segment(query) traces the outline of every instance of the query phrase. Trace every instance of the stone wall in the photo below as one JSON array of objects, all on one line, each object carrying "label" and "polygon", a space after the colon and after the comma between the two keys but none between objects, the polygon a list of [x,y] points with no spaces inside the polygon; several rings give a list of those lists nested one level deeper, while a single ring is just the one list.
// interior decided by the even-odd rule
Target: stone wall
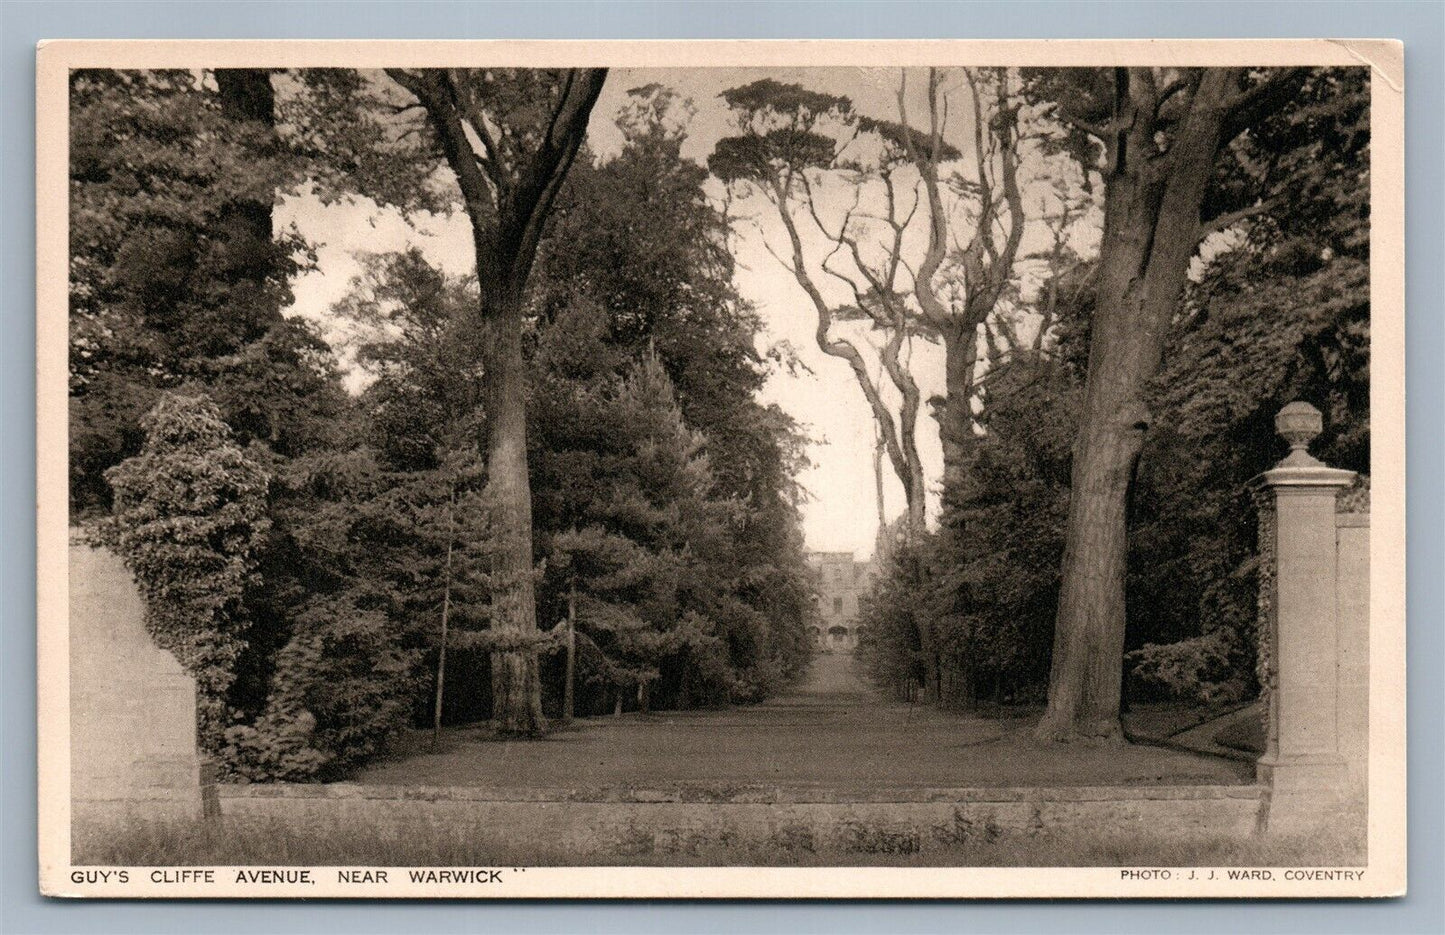
[{"label": "stone wall", "polygon": [[492,846],[528,850],[541,842],[564,856],[604,853],[636,856],[644,864],[648,855],[695,854],[713,847],[765,849],[771,853],[927,853],[948,847],[1057,833],[1097,832],[1106,836],[1245,837],[1257,828],[1263,791],[1255,785],[1020,788],[924,788],[878,791],[770,788],[740,789],[726,795],[689,793],[688,789],[628,790],[536,790],[277,784],[221,787],[222,810],[228,820],[275,821],[290,827],[357,827],[380,842],[416,835],[418,829],[445,828],[459,834],[475,834]]},{"label": "stone wall", "polygon": [[69,619],[71,734],[71,790],[73,818],[80,823],[123,821],[130,817],[192,818],[201,814],[200,767],[196,741],[196,698],[194,681],[171,654],[157,647],[144,628],[144,604],[125,565],[117,556],[86,544],[73,534],[69,557]]},{"label": "stone wall", "polygon": [[1337,513],[1336,519],[1338,555],[1336,589],[1339,617],[1338,640],[1339,668],[1338,711],[1339,747],[1348,767],[1352,793],[1361,795],[1366,785],[1368,760],[1369,666],[1370,525],[1368,512]]}]

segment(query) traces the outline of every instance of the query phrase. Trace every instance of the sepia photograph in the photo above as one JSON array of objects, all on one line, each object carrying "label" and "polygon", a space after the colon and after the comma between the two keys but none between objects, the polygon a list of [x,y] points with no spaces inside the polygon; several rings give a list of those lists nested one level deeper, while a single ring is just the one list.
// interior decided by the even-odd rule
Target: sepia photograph
[{"label": "sepia photograph", "polygon": [[1239,897],[1400,895],[1405,885],[1403,111],[1398,42],[48,42],[39,49],[39,398],[40,881],[47,895],[107,897]]}]

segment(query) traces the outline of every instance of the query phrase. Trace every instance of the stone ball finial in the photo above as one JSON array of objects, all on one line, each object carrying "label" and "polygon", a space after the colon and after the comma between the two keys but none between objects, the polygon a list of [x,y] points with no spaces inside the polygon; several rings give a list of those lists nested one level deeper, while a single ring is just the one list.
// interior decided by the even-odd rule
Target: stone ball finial
[{"label": "stone ball finial", "polygon": [[1278,434],[1290,444],[1291,451],[1281,464],[1287,465],[1312,465],[1320,463],[1308,453],[1308,446],[1323,430],[1323,418],[1319,410],[1310,403],[1297,400],[1285,405],[1276,416],[1275,423]]}]

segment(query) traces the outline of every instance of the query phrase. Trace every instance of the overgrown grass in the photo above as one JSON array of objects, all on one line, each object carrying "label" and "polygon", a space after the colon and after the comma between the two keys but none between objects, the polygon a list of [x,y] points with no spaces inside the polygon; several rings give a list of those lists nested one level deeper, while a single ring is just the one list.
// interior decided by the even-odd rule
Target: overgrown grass
[{"label": "overgrown grass", "polygon": [[523,847],[498,842],[496,833],[484,826],[440,822],[408,828],[404,837],[379,835],[374,829],[354,824],[298,826],[274,820],[227,818],[219,822],[156,822],[132,824],[123,831],[77,828],[72,848],[77,865],[175,866],[236,865],[301,866],[913,866],[1016,867],[1153,866],[1184,867],[1247,866],[1356,866],[1365,862],[1361,833],[1344,827],[1324,834],[1231,837],[1217,834],[1143,836],[1112,831],[1026,834],[918,845],[919,838],[884,829],[856,828],[842,849],[814,848],[811,836],[670,847],[643,834],[639,847],[600,850],[588,853],[566,851],[542,841]]}]

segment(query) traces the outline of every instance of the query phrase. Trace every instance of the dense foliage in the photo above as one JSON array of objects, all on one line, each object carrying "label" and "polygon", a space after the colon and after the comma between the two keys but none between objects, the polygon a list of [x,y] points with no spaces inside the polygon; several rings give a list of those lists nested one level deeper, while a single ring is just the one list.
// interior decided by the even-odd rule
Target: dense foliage
[{"label": "dense foliage", "polygon": [[1294,103],[1239,143],[1220,188],[1247,166],[1266,211],[1242,236],[1239,245],[1215,258],[1185,299],[1155,391],[1160,420],[1145,449],[1131,530],[1130,645],[1153,644],[1129,656],[1137,693],[1165,693],[1209,701],[1248,698],[1254,691],[1254,654],[1256,519],[1245,482],[1280,459],[1285,447],[1275,434],[1274,416],[1290,400],[1306,399],[1325,413],[1325,433],[1313,445],[1314,453],[1333,466],[1369,472],[1369,79],[1361,68],[1318,71],[1307,80]]},{"label": "dense foliage", "polygon": [[131,569],[146,603],[146,627],[160,646],[170,651],[196,677],[200,742],[206,750],[216,751],[229,716],[227,698],[249,624],[243,597],[254,576],[259,543],[267,528],[266,505],[267,476],[263,468],[238,447],[215,405],[204,397],[166,393],[140,422],[146,439],[140,453],[105,473],[114,493],[114,512],[99,528],[101,540],[117,552]]},{"label": "dense foliage", "polygon": [[291,299],[289,279],[300,270],[301,245],[291,236],[272,237],[270,210],[277,188],[294,175],[294,165],[276,145],[269,125],[236,112],[214,85],[187,71],[144,72],[76,71],[71,77],[70,342],[71,500],[78,514],[102,510],[111,502],[103,471],[139,451],[143,437],[140,420],[162,391],[190,384],[205,388],[242,446],[254,439],[285,455],[300,453],[325,435],[340,403],[330,348],[302,321],[281,316]]},{"label": "dense foliage", "polygon": [[[811,578],[803,562],[795,473],[802,464],[802,438],[785,412],[755,399],[767,373],[753,342],[761,324],[733,287],[733,261],[726,244],[726,218],[705,194],[706,169],[680,156],[688,106],[663,87],[643,86],[619,122],[627,142],[618,156],[595,165],[576,166],[560,199],[555,225],[539,267],[535,407],[550,405],[544,394],[637,406],[606,387],[624,385],[655,396],[659,412],[676,411],[663,426],[647,427],[658,413],[623,424],[616,439],[651,445],[666,437],[677,466],[691,473],[679,495],[674,546],[687,552],[681,608],[707,636],[661,667],[653,701],[666,705],[763,698],[800,672],[809,654],[804,618],[810,611]],[[561,473],[559,485],[534,497],[540,552],[550,551],[550,531],[569,533],[585,528],[588,506]],[[576,447],[563,437],[575,411],[537,420],[545,439],[535,449],[561,471],[598,469],[586,458],[552,456]],[[540,587],[539,606],[548,621],[561,619],[568,576],[549,571]],[[534,483],[547,483],[540,469]]]},{"label": "dense foliage", "polygon": [[902,695],[923,684],[930,660],[924,658],[916,615],[926,614],[932,626],[939,705],[968,708],[979,702],[1018,704],[1041,701],[1045,687],[1068,503],[1070,448],[1082,387],[1081,361],[1072,360],[1073,337],[1050,354],[1021,354],[990,372],[989,404],[978,416],[984,432],[970,451],[968,482],[944,525],[911,547],[895,550],[862,611],[861,651],[876,679]]},{"label": "dense foliage", "polygon": [[[1207,262],[1184,296],[1167,343],[1164,366],[1148,396],[1154,423],[1139,461],[1128,519],[1130,551],[1127,583],[1126,698],[1214,704],[1246,700],[1255,694],[1256,513],[1246,484],[1285,453],[1272,422],[1279,409],[1294,398],[1310,401],[1326,414],[1325,432],[1312,449],[1331,465],[1364,472],[1369,469],[1368,78],[1361,69],[1314,72],[1289,106],[1234,143],[1219,170],[1215,196],[1227,207],[1255,203],[1260,211],[1210,244]],[[941,703],[1040,702],[1046,686],[1069,494],[1071,451],[1086,364],[1092,295],[1087,265],[1066,275],[1057,328],[1043,353],[1016,356],[990,371],[982,427],[958,516],[919,546],[920,587],[899,587],[897,579],[919,572],[894,565],[865,607],[865,655],[882,683],[893,685],[907,666],[921,679],[917,630],[906,618],[922,603],[938,628]]]},{"label": "dense foliage", "polygon": [[[657,85],[636,88],[620,120],[622,149],[602,157],[583,148],[558,192],[521,305],[537,628],[503,647],[492,621],[493,597],[504,587],[482,443],[490,424],[476,310],[484,283],[443,273],[419,249],[372,257],[335,314],[356,324],[364,390],[343,391],[334,350],[285,310],[308,246],[273,226],[270,207],[279,196],[342,198],[348,182],[416,208],[446,205],[437,155],[420,153],[384,77],[328,72],[232,77],[183,72],[78,72],[72,80],[71,499],[77,517],[111,511],[101,533],[137,575],[151,633],[198,677],[202,742],[231,774],[258,780],[340,777],[380,753],[405,726],[480,720],[493,715],[491,652],[539,650],[544,712],[560,714],[565,671],[559,625],[575,614],[577,713],[751,702],[778,691],[806,665],[811,588],[798,527],[803,440],[785,412],[757,400],[767,372],[757,315],[736,291],[725,212],[708,198],[709,170],[681,156],[689,106]],[[1230,144],[1209,198],[1232,222],[1210,237],[1169,333],[1164,369],[1148,393],[1153,418],[1130,501],[1127,660],[1131,696],[1217,702],[1249,698],[1254,685],[1255,520],[1245,483],[1282,454],[1271,420],[1284,402],[1303,397],[1327,413],[1317,454],[1342,468],[1368,469],[1368,80],[1362,69],[1313,72],[1288,106]],[[1088,261],[1057,271],[1047,339],[990,360],[967,464],[943,528],[895,543],[862,613],[861,655],[877,682],[904,698],[935,671],[939,704],[1037,703],[1046,685],[1093,300]],[[782,160],[814,167],[823,157],[815,122],[852,114],[844,100],[766,81],[730,91],[735,108],[781,98],[799,117],[714,152],[712,170],[725,179],[765,179]],[[527,95],[507,93],[500,106],[523,107]],[[895,144],[901,128],[868,124]]]},{"label": "dense foliage", "polygon": [[[287,132],[223,108],[212,74],[101,74],[76,80],[76,139],[98,141],[76,156],[75,209],[128,228],[76,244],[72,356],[72,490],[78,512],[104,505],[113,495],[91,475],[129,456],[106,476],[115,487],[110,539],[138,574],[157,635],[200,678],[207,702],[206,746],[229,774],[255,780],[337,778],[374,756],[407,724],[470,721],[492,716],[488,655],[499,647],[489,608],[498,585],[492,505],[478,442],[488,429],[476,317],[477,279],[447,277],[417,250],[374,256],[334,313],[353,322],[366,388],[350,396],[340,389],[335,353],[283,309],[306,246],[288,235],[254,245],[246,275],[234,274],[233,242],[218,236],[229,203],[255,207],[291,190],[335,194],[347,173],[426,205],[416,189],[400,184],[411,150],[377,144],[389,117],[373,79],[314,72],[269,77]],[[583,153],[562,192],[527,293],[525,339],[537,589],[545,707],[556,714],[565,674],[553,625],[577,608],[579,715],[624,706],[672,707],[759,700],[799,674],[808,656],[809,587],[798,525],[800,438],[787,415],[754,399],[767,371],[754,343],[760,323],[734,290],[722,212],[705,197],[706,170],[680,156],[686,109],[668,90],[639,88],[621,120],[626,146],[607,160]],[[162,287],[150,279],[170,268],[155,258],[117,259],[116,243],[170,242],[177,271]],[[168,395],[144,421],[133,411],[175,384],[195,395]],[[347,127],[328,119],[344,105],[372,118]]]}]

